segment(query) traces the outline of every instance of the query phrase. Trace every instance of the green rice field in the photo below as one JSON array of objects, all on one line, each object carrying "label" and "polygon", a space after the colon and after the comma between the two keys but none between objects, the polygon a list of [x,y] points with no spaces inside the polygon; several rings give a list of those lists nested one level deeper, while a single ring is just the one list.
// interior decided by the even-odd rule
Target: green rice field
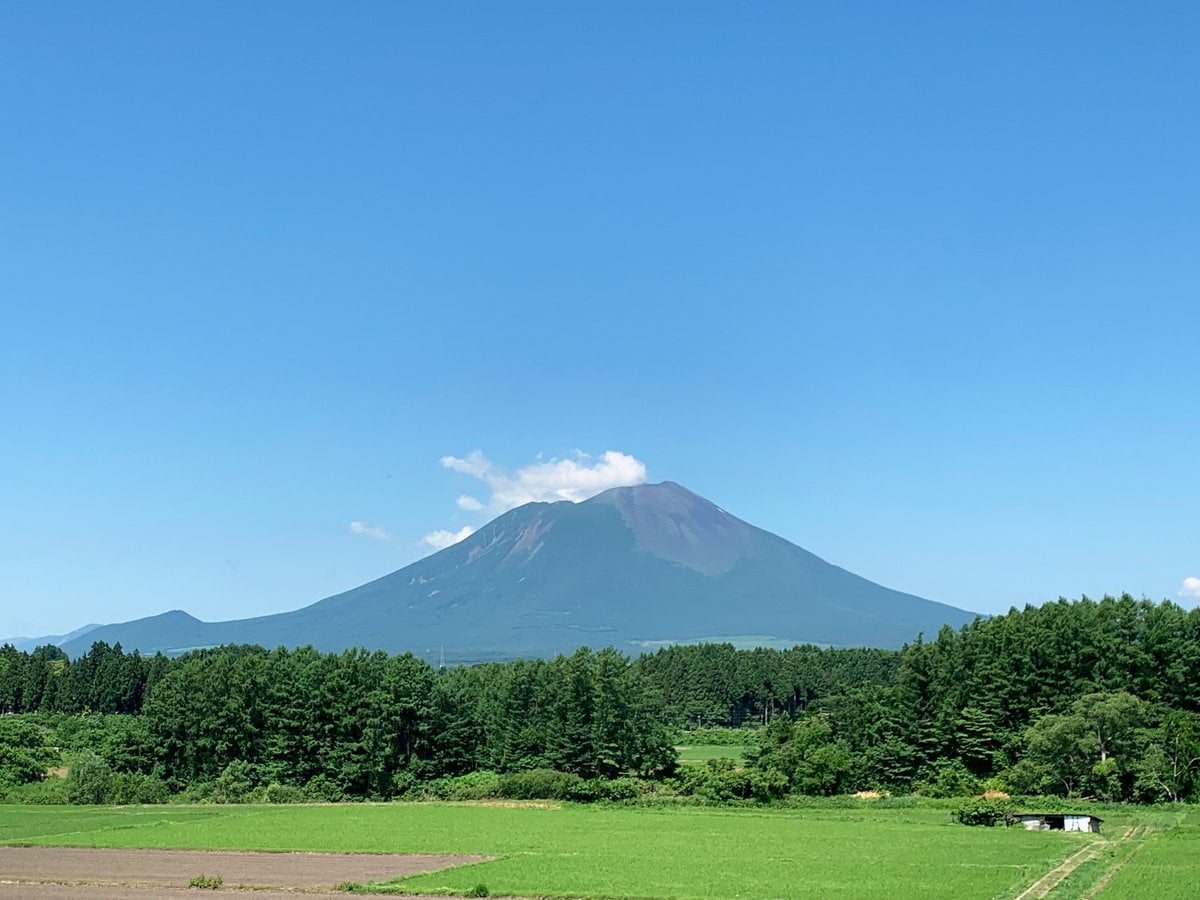
[{"label": "green rice field", "polygon": [[1200,896],[1200,813],[1194,812],[1182,817],[1177,827],[1153,831],[1142,841],[1135,842],[1129,857],[1111,875],[1102,892],[1102,897],[1116,900],[1132,900],[1136,898],[1154,898],[1164,900],[1183,900]]},{"label": "green rice field", "polygon": [[701,765],[711,759],[732,759],[741,764],[745,749],[745,745],[676,745],[676,749],[680,763],[686,765]]},{"label": "green rice field", "polygon": [[907,807],[865,801],[854,805],[796,810],[764,809],[605,807],[546,804],[354,804],[298,806],[188,806],[112,808],[0,806],[0,843],[139,848],[488,854],[496,860],[412,877],[377,887],[399,892],[461,893],[483,883],[491,894],[523,897],[754,898],[849,896],[868,898],[1013,898],[1081,849],[1094,848],[1095,857],[1049,896],[1089,896],[1090,886],[1106,878],[1103,897],[1193,897],[1200,874],[1200,813],[1122,808],[1105,813],[1105,833],[1100,836],[958,826],[943,807]]}]

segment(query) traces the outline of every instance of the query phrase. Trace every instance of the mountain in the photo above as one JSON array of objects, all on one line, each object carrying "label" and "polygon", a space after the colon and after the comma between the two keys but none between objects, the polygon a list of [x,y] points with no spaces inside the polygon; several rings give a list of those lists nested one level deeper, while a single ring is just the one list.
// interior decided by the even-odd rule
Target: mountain
[{"label": "mountain", "polygon": [[61,646],[101,626],[97,624],[89,624],[62,635],[49,635],[38,637],[20,637],[0,638],[0,647],[11,643],[17,651],[31,652],[39,647],[48,645]]},{"label": "mountain", "polygon": [[970,612],[885,588],[829,563],[782,538],[744,522],[675,483],[612,488],[584,502],[531,503],[505,513],[463,541],[379,579],[292,612],[241,620],[205,623],[181,611],[95,629],[63,646],[72,656],[86,651],[93,641],[120,642],[126,650],[175,652],[227,643],[257,643],[268,647],[311,644],[325,651],[361,646],[437,658],[444,648],[447,660],[470,661],[550,654],[583,646],[613,645],[629,653],[673,642],[722,639],[744,644],[811,643],[897,647],[923,632],[929,636],[944,624],[958,626],[975,618]]}]

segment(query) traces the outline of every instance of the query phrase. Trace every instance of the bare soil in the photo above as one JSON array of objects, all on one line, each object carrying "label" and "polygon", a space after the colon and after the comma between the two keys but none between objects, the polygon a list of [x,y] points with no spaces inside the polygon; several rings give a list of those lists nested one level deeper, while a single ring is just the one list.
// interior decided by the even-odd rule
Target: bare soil
[{"label": "bare soil", "polygon": [[223,889],[253,889],[256,900],[303,893],[328,892],[342,882],[381,881],[489,859],[485,856],[453,855],[410,855],[131,850],[42,847],[0,847],[0,897],[35,897],[50,898],[83,896],[97,898],[177,896],[195,875],[220,876]]},{"label": "bare soil", "polygon": [[[345,900],[356,895],[330,892],[304,892],[268,890],[231,890],[223,887],[218,892],[176,887],[136,887],[124,885],[69,884],[0,881],[0,899],[7,900],[72,900],[79,897],[88,900],[203,900],[204,896],[213,895],[217,900],[230,894],[252,900]],[[406,895],[405,900],[422,900],[422,898]],[[448,900],[443,896],[437,900]]]}]

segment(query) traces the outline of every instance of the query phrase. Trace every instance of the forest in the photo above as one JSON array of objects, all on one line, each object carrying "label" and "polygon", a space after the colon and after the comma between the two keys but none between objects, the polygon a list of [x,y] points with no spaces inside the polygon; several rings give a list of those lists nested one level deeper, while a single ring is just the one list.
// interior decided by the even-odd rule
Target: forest
[{"label": "forest", "polygon": [[[73,661],[54,646],[23,653],[5,645],[0,654],[0,793],[11,802],[295,801],[409,798],[546,797],[577,800],[653,799],[686,802],[785,802],[791,797],[873,791],[959,797],[990,791],[1145,802],[1200,800],[1200,611],[1124,596],[1033,605],[915,640],[899,651],[801,646],[786,650],[738,650],[727,644],[678,645],[632,659],[609,647],[557,657],[437,669],[410,655],[234,646],[194,651],[177,658],[145,657],[100,643]],[[689,733],[695,742],[729,740],[748,745],[743,760],[679,766],[674,748]]]}]

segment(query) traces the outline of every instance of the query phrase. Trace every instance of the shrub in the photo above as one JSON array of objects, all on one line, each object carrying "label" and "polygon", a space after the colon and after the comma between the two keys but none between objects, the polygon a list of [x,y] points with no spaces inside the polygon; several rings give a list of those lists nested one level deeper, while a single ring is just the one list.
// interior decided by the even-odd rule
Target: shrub
[{"label": "shrub", "polygon": [[344,801],[346,797],[340,786],[323,774],[319,774],[308,781],[303,789],[311,800],[317,802],[337,802]]},{"label": "shrub", "polygon": [[272,782],[265,787],[264,798],[266,802],[276,804],[299,803],[306,801],[309,797],[304,790],[296,786],[283,784],[276,782]]},{"label": "shrub", "polygon": [[464,896],[474,898],[488,897],[490,893],[489,889],[486,884],[480,883],[465,892]]},{"label": "shrub", "polygon": [[937,798],[964,797],[979,793],[982,787],[980,780],[973,775],[960,760],[940,760],[924,773],[925,777],[915,786],[916,791],[925,796]]},{"label": "shrub", "polygon": [[567,798],[576,802],[598,802],[602,801],[617,802],[635,799],[645,793],[645,784],[639,779],[626,777],[611,779],[596,778],[583,781]]},{"label": "shrub", "polygon": [[0,788],[26,783],[40,781],[48,767],[53,764],[58,754],[47,745],[42,729],[32,722],[17,716],[0,717]]},{"label": "shrub", "polygon": [[377,788],[369,794],[371,800],[386,800],[403,798],[412,795],[417,789],[420,783],[419,779],[411,767],[393,771],[387,781],[386,787]]},{"label": "shrub", "polygon": [[542,799],[565,800],[570,799],[571,794],[579,790],[584,781],[580,776],[551,769],[534,769],[500,776],[497,785],[497,796],[509,799]]},{"label": "shrub", "polygon": [[212,784],[211,801],[219,803],[240,803],[248,801],[248,797],[253,787],[252,769],[249,763],[239,760],[232,760]]},{"label": "shrub", "polygon": [[66,782],[69,802],[73,804],[104,804],[110,802],[113,791],[113,773],[108,763],[91,751],[83,751],[75,757],[70,766]]},{"label": "shrub", "polygon": [[777,801],[788,795],[789,782],[786,775],[773,766],[763,768],[741,767],[732,759],[715,759],[706,761],[705,766],[687,766],[676,779],[667,783],[682,795],[718,803],[746,803],[752,801],[764,802]]},{"label": "shrub", "polygon": [[168,802],[170,794],[167,784],[157,776],[126,772],[119,772],[112,776],[110,793],[108,802],[121,805],[142,804],[162,804]]},{"label": "shrub", "polygon": [[215,890],[221,887],[223,883],[223,878],[219,875],[212,876],[201,874],[191,878],[188,883],[188,887],[193,888]]},{"label": "shrub", "polygon": [[979,797],[963,801],[953,809],[952,814],[954,820],[964,825],[981,826],[994,826],[1001,823],[1007,823],[1011,814],[1010,804],[1004,800],[990,799]]},{"label": "shrub", "polygon": [[189,803],[205,803],[212,802],[213,790],[213,782],[197,782],[186,786],[187,787],[180,793],[179,798],[182,802]]},{"label": "shrub", "polygon": [[50,778],[43,781],[27,783],[9,788],[3,795],[3,802],[20,804],[41,805],[65,805],[69,803],[67,784],[66,780],[61,778]]},{"label": "shrub", "polygon": [[1056,782],[1049,767],[1026,759],[1019,761],[1002,772],[999,781],[1000,789],[1010,793],[1026,795],[1037,795],[1061,790],[1061,785]]},{"label": "shrub", "polygon": [[759,801],[768,801],[781,799],[788,793],[789,783],[786,775],[773,767],[762,770],[750,770],[750,787],[752,797]]},{"label": "shrub", "polygon": [[140,716],[124,714],[85,714],[56,717],[52,742],[69,753],[90,749],[105,760],[115,772],[149,772],[153,765],[155,749],[149,735],[147,722]]},{"label": "shrub", "polygon": [[754,795],[754,772],[738,767],[734,761],[729,759],[713,759],[707,761],[704,766],[689,766],[681,775],[676,783],[680,793],[712,801],[723,802],[748,799]]},{"label": "shrub", "polygon": [[491,771],[482,770],[466,774],[440,779],[435,784],[435,794],[439,799],[450,800],[476,800],[499,796],[501,776]]},{"label": "shrub", "polygon": [[240,802],[250,804],[260,804],[267,803],[267,785],[260,784],[253,788],[245,794]]}]

